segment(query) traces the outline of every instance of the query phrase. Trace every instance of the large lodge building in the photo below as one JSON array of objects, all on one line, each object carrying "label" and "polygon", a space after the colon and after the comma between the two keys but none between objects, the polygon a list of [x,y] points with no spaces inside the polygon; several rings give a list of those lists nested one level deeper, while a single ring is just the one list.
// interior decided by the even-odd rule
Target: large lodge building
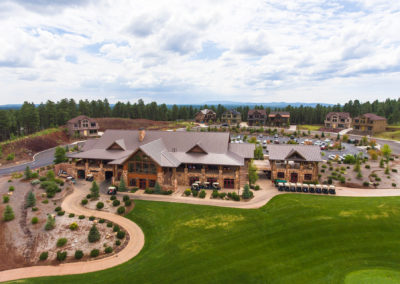
[{"label": "large lodge building", "polygon": [[247,181],[248,164],[254,155],[254,144],[231,144],[229,133],[186,132],[131,130],[108,130],[98,139],[87,140],[81,152],[67,155],[73,159],[73,164],[68,170],[70,174],[78,178],[83,178],[90,174],[98,181],[109,180],[117,186],[122,178],[128,187],[151,188],[158,182],[164,190],[176,190],[178,186],[190,186],[194,181],[207,182],[217,182],[224,188],[240,189]]}]

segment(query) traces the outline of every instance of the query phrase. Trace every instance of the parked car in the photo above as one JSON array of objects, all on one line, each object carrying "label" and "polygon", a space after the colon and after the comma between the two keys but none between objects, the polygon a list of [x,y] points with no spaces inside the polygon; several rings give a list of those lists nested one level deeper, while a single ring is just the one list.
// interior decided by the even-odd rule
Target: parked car
[{"label": "parked car", "polygon": [[274,144],[280,144],[279,140],[275,139],[277,140],[274,140]]},{"label": "parked car", "polygon": [[279,138],[279,136],[280,135],[276,134],[274,136],[275,139]]},{"label": "parked car", "polygon": [[86,177],[86,181],[89,181],[91,182],[95,179],[94,178],[93,174],[88,174]]}]

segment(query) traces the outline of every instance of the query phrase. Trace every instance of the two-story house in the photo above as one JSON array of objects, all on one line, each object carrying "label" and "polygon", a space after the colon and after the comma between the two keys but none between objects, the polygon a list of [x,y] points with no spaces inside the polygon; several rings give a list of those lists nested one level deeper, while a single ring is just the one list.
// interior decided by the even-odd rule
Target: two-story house
[{"label": "two-story house", "polygon": [[279,127],[288,127],[290,123],[290,113],[288,112],[271,112],[268,116],[267,124],[270,126]]},{"label": "two-story house", "polygon": [[387,122],[386,118],[377,115],[372,113],[366,113],[354,118],[353,123],[353,127],[354,131],[359,133],[372,135],[373,134],[380,132],[382,132],[386,130]]},{"label": "two-story house", "polygon": [[267,114],[265,110],[261,109],[254,109],[248,111],[248,115],[247,119],[249,127],[250,126],[261,126],[266,125],[267,118]]},{"label": "two-story house", "polygon": [[241,121],[241,113],[233,109],[229,110],[228,110],[223,113],[221,118],[221,122],[224,123],[231,125],[232,124],[239,124]]},{"label": "two-story house", "polygon": [[350,114],[347,112],[329,112],[326,117],[325,122],[324,120],[325,128],[332,129],[347,129],[351,127],[351,124],[352,120]]},{"label": "two-story house", "polygon": [[195,116],[195,121],[199,123],[210,122],[215,122],[216,120],[216,114],[213,110],[209,109],[202,109],[204,110],[200,110]]},{"label": "two-story house", "polygon": [[99,125],[95,120],[84,115],[79,116],[72,119],[67,122],[67,126],[68,132],[70,136],[79,137],[84,137],[97,136],[98,134]]}]

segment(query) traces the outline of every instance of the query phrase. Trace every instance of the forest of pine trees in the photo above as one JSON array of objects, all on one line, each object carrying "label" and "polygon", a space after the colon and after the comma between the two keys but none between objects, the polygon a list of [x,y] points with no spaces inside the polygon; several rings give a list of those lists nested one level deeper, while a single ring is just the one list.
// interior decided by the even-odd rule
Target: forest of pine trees
[{"label": "forest of pine trees", "polygon": [[[82,114],[93,118],[102,117],[141,118],[163,121],[192,120],[199,109],[208,108],[212,109],[216,112],[219,119],[226,109],[223,105],[213,106],[200,106],[174,105],[171,108],[164,104],[159,105],[155,102],[145,104],[141,99],[134,103],[126,102],[128,103],[118,102],[112,108],[107,100],[81,100],[77,103],[72,99],[64,99],[58,102],[48,101],[37,106],[32,103],[25,102],[20,109],[12,109],[0,110],[0,142],[13,137],[30,134],[43,129],[64,125],[68,120]],[[296,107],[288,106],[282,109],[273,109],[276,110],[289,111],[291,114],[291,123],[296,124],[322,124],[327,113],[331,111],[345,111],[350,113],[352,117],[365,113],[370,112],[386,117],[389,124],[400,123],[400,100],[388,99],[385,101],[379,102],[379,101],[360,103],[358,100],[350,101],[343,105],[326,106],[318,105],[315,107]],[[246,122],[249,106],[241,106],[236,108],[242,115],[242,120]],[[262,110],[262,105],[254,107]],[[270,108],[266,108],[268,114],[271,110]]]}]

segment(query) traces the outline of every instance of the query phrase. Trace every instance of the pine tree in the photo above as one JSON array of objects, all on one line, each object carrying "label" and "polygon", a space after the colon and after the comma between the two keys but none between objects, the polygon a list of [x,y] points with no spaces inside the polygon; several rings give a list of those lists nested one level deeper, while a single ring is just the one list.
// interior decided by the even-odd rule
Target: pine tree
[{"label": "pine tree", "polygon": [[99,239],[100,241],[100,234],[95,224],[94,223],[89,232],[88,238],[88,240],[90,243],[97,242]]},{"label": "pine tree", "polygon": [[55,225],[55,217],[54,217],[49,214],[48,214],[46,223],[45,228],[45,230],[50,230],[54,229]]},{"label": "pine tree", "polygon": [[28,180],[31,178],[32,174],[31,170],[30,169],[28,165],[25,169],[24,175],[25,173],[25,179]]},{"label": "pine tree", "polygon": [[7,205],[3,214],[3,220],[6,221],[10,221],[14,219],[15,217],[12,207],[9,205]]},{"label": "pine tree", "polygon": [[257,169],[256,168],[253,164],[253,161],[250,161],[248,167],[248,176],[250,185],[255,184],[255,183],[258,179]]},{"label": "pine tree", "polygon": [[54,181],[55,177],[55,174],[53,170],[49,170],[46,174],[46,177],[48,181]]},{"label": "pine tree", "polygon": [[62,163],[66,161],[67,161],[66,153],[66,149],[62,147],[58,146],[55,150],[55,153],[54,158],[55,156],[54,163],[57,164]]},{"label": "pine tree", "polygon": [[156,193],[161,193],[162,190],[160,185],[157,181],[155,184],[154,191]]},{"label": "pine tree", "polygon": [[253,196],[253,192],[250,189],[249,185],[247,184],[245,184],[242,195],[243,199],[249,199]]},{"label": "pine tree", "polygon": [[120,184],[119,185],[118,190],[122,192],[126,192],[127,190],[124,178],[121,178]]},{"label": "pine tree", "polygon": [[26,205],[26,207],[34,207],[36,204],[36,198],[34,193],[32,192],[34,191],[30,191],[27,196]]},{"label": "pine tree", "polygon": [[91,198],[95,199],[99,197],[99,188],[95,180],[94,182],[93,180],[92,185],[92,186],[90,190],[91,192]]}]

